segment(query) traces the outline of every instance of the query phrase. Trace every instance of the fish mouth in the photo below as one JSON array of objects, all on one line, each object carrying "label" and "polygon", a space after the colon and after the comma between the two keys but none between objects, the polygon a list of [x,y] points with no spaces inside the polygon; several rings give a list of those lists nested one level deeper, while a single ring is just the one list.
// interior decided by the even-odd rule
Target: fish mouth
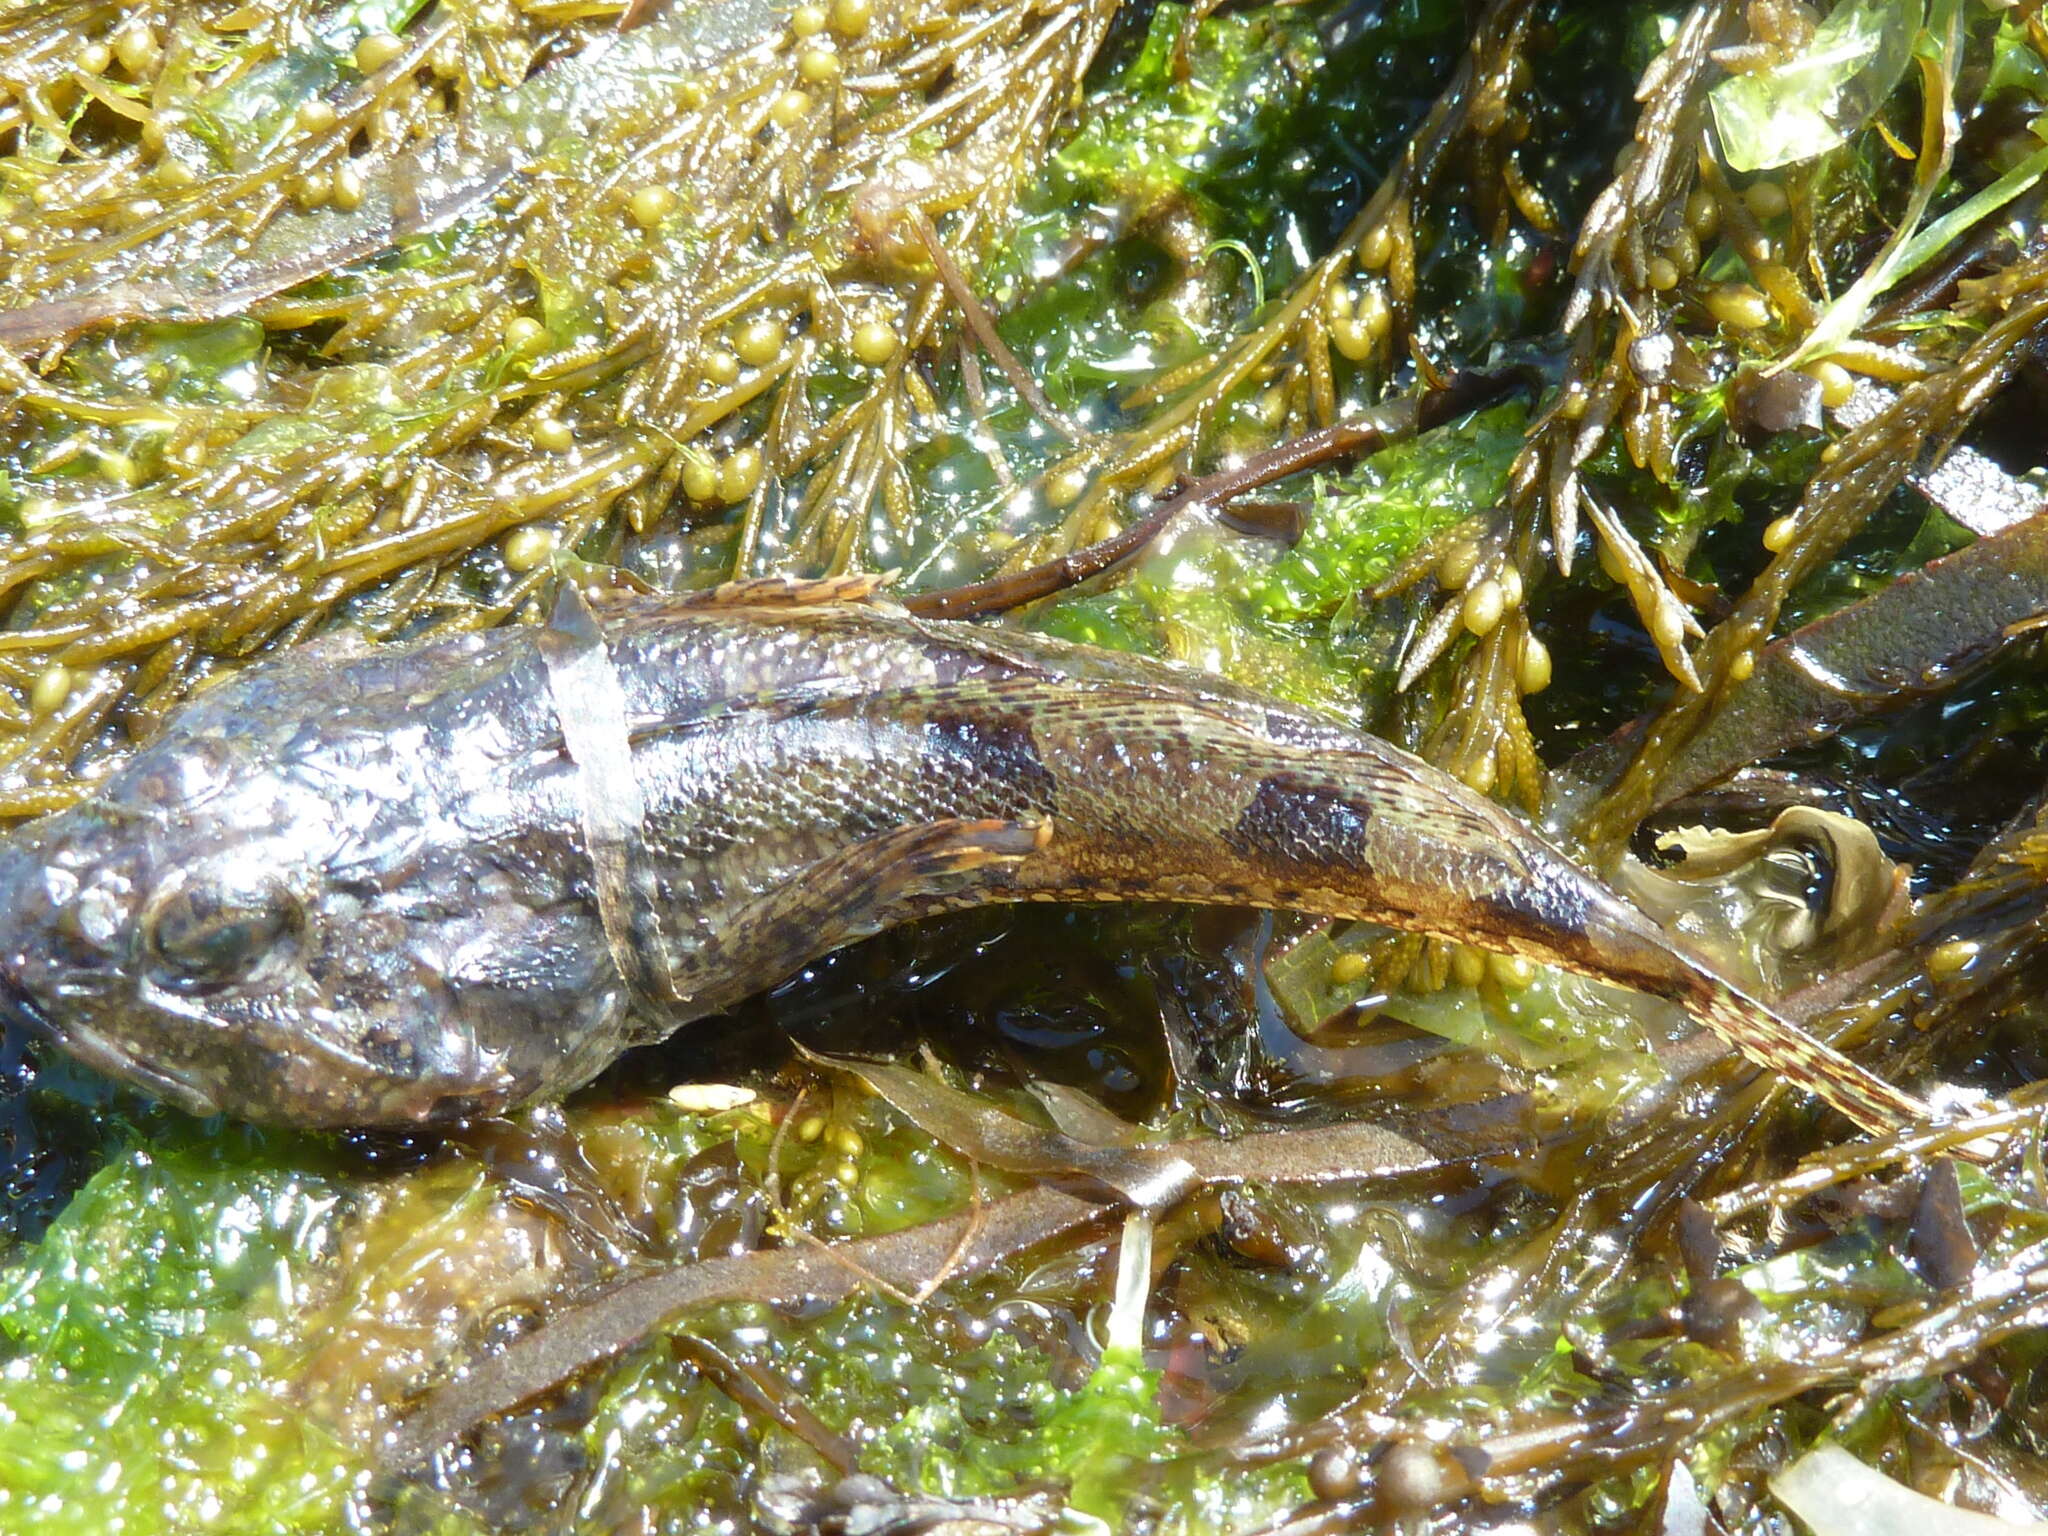
[{"label": "fish mouth", "polygon": [[92,1070],[135,1087],[195,1116],[205,1117],[220,1112],[217,1102],[192,1082],[142,1060],[112,1044],[94,1031],[60,1025],[22,986],[9,967],[0,964],[0,1017],[25,1029],[32,1037],[49,1042]]}]

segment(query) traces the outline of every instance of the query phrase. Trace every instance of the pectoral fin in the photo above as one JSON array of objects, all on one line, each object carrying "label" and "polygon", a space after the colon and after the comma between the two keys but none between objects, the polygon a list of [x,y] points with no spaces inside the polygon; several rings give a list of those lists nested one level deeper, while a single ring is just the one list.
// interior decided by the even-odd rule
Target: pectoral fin
[{"label": "pectoral fin", "polygon": [[846,847],[735,910],[721,926],[716,955],[708,951],[698,957],[705,974],[729,979],[716,997],[695,1000],[712,1012],[779,980],[819,956],[876,933],[955,895],[971,902],[978,883],[1048,847],[1053,835],[1052,822],[1025,823],[1006,819],[950,819],[897,828]]}]

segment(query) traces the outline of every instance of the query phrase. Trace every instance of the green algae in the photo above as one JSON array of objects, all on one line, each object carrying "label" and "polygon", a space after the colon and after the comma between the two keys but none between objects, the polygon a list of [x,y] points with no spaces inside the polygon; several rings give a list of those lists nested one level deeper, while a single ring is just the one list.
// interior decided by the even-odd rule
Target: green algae
[{"label": "green algae", "polygon": [[1175,538],[1137,565],[1126,580],[1107,592],[1060,599],[1033,621],[1062,638],[1175,658],[1343,718],[1372,722],[1390,701],[1395,622],[1362,598],[1430,537],[1483,514],[1499,502],[1522,437],[1527,408],[1509,403],[1380,452],[1350,471],[1315,478],[1298,492],[1309,509],[1302,538],[1289,549],[1212,526]]},{"label": "green algae", "polygon": [[341,1526],[364,1486],[359,1457],[294,1403],[279,1342],[296,1326],[298,1288],[317,1281],[334,1212],[346,1193],[320,1159],[271,1138],[222,1129],[218,1135],[171,1134],[116,1156],[79,1192],[29,1257],[9,1272],[0,1323],[11,1346],[0,1394],[0,1528],[12,1531],[329,1531]]}]

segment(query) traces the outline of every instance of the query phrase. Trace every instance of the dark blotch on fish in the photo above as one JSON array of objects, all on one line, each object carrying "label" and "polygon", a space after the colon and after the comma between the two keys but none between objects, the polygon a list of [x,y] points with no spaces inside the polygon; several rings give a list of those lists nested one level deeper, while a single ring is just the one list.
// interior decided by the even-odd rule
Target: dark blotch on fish
[{"label": "dark blotch on fish", "polygon": [[932,758],[963,764],[993,783],[1012,786],[1022,807],[1046,816],[1057,815],[1056,781],[1040,755],[1028,720],[1015,713],[938,710],[925,717],[924,730]]},{"label": "dark blotch on fish", "polygon": [[1369,827],[1375,809],[1358,796],[1335,789],[1299,771],[1281,771],[1262,779],[1234,828],[1226,836],[1227,845],[1247,857],[1285,866],[1340,867],[1356,878],[1371,878]]}]

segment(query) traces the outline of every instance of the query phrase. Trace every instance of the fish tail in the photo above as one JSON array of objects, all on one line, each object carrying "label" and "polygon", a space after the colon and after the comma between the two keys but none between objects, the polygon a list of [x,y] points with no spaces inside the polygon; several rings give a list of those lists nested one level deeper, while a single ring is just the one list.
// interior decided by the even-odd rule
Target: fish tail
[{"label": "fish tail", "polygon": [[1930,1107],[1718,978],[1702,971],[1694,973],[1701,985],[1690,1001],[1698,1017],[1726,1042],[1756,1064],[1829,1104],[1868,1133],[1882,1134],[1933,1118]]}]

